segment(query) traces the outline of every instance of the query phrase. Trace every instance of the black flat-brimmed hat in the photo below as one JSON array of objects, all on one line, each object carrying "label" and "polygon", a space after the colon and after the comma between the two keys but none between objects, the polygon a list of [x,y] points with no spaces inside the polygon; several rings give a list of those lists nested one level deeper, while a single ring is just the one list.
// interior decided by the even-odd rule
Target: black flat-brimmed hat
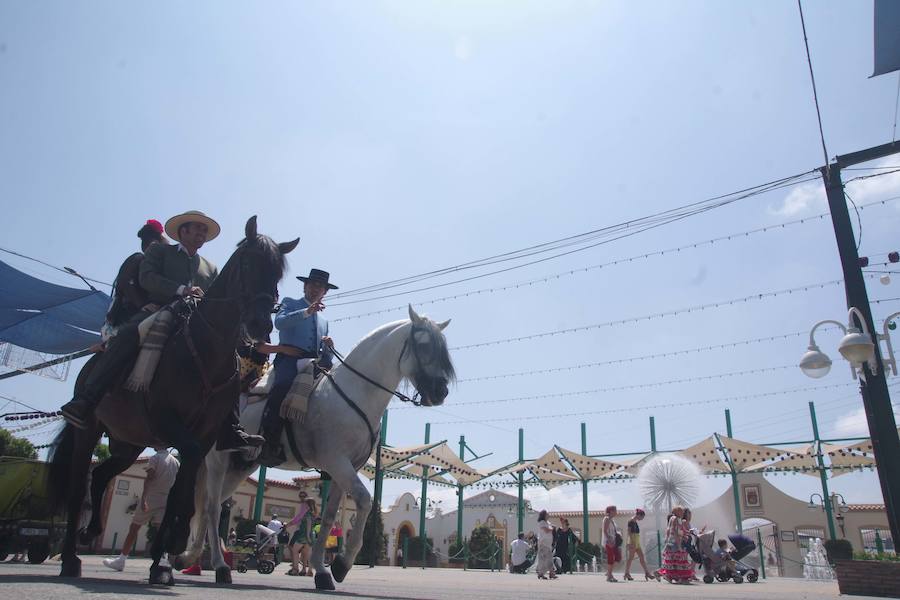
[{"label": "black flat-brimmed hat", "polygon": [[305,283],[310,282],[320,283],[324,285],[329,289],[339,289],[336,285],[329,283],[329,273],[323,270],[312,268],[308,277],[297,276],[297,279]]}]

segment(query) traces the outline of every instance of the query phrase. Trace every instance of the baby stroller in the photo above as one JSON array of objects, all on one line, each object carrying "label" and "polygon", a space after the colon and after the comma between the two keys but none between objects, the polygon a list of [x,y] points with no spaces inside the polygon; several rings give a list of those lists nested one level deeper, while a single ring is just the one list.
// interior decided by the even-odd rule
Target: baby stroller
[{"label": "baby stroller", "polygon": [[277,542],[277,533],[273,532],[261,538],[258,542],[258,535],[248,535],[236,540],[236,546],[252,549],[251,553],[241,560],[234,566],[239,573],[245,573],[250,569],[255,569],[261,574],[271,574],[274,570],[276,566],[275,562],[265,557],[266,550],[270,547],[274,547]]},{"label": "baby stroller", "polygon": [[756,544],[746,536],[738,534],[727,536],[734,549],[730,554],[730,560],[715,553],[717,546],[715,530],[696,535],[695,546],[702,561],[704,569],[703,583],[712,583],[716,580],[723,582],[731,580],[735,583],[743,583],[745,577],[747,582],[754,583],[758,581],[758,571],[741,560],[756,548]]}]

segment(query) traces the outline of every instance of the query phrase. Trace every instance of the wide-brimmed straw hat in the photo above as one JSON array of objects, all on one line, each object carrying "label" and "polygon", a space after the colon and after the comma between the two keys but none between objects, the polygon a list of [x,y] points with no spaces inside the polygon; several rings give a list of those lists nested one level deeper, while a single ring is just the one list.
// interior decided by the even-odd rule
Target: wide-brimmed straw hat
[{"label": "wide-brimmed straw hat", "polygon": [[197,222],[205,224],[208,228],[207,238],[206,241],[210,241],[219,235],[221,228],[217,222],[200,211],[192,210],[172,217],[165,223],[165,231],[168,236],[174,240],[179,241],[178,232],[179,228],[186,223],[193,222]]},{"label": "wide-brimmed straw hat", "polygon": [[329,289],[339,289],[336,285],[329,283],[329,273],[323,270],[312,268],[308,277],[298,276],[297,279],[305,283],[308,282],[314,282],[323,284]]}]

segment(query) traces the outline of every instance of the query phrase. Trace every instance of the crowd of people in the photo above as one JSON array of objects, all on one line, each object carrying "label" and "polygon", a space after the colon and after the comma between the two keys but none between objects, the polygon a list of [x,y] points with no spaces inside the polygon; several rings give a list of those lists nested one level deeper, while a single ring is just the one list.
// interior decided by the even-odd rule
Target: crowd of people
[{"label": "crowd of people", "polygon": [[[603,552],[606,564],[606,578],[608,582],[618,582],[613,573],[615,566],[623,561],[623,545],[625,566],[623,577],[624,581],[634,581],[631,571],[635,559],[639,563],[646,581],[665,579],[672,583],[690,583],[698,580],[695,573],[695,563],[689,553],[693,534],[701,534],[707,528],[695,529],[691,524],[691,509],[676,505],[667,517],[661,568],[654,571],[649,570],[642,546],[640,524],[647,514],[642,508],[635,509],[633,518],[628,520],[624,537],[614,520],[618,513],[615,505],[606,506],[601,528]],[[510,547],[510,569],[512,573],[525,574],[534,563],[538,579],[556,579],[561,573],[572,572],[571,555],[580,540],[572,530],[567,519],[561,517],[559,528],[549,524],[547,510],[541,510],[537,519],[537,534],[520,532]],[[727,540],[718,540],[717,554],[728,562],[731,552]]]}]

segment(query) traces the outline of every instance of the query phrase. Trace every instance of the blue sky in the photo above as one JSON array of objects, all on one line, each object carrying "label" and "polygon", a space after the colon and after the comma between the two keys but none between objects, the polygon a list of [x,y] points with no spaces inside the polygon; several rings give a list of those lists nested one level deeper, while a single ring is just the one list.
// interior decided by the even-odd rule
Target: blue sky
[{"label": "blue sky", "polygon": [[[109,281],[124,257],[138,246],[134,233],[143,221],[198,208],[219,219],[224,232],[202,252],[221,266],[253,213],[261,230],[279,240],[302,238],[281,294],[300,295],[294,276],[319,266],[344,290],[443,267],[628,220],[816,168],[823,160],[797,8],[794,2],[248,2],[3,2],[0,6],[0,192],[5,212],[2,246]],[[736,437],[756,442],[809,439],[807,401],[817,402],[824,436],[860,434],[859,399],[836,350],[838,336],[822,332],[820,344],[837,362],[829,377],[814,383],[793,367],[807,346],[804,336],[707,352],[557,373],[458,383],[443,408],[391,411],[388,442],[397,446],[422,442],[425,421],[432,421],[432,440],[465,438],[490,467],[515,459],[517,427],[525,427],[527,456],[536,457],[554,445],[579,448],[579,422],[586,421],[591,453],[648,450],[647,416],[655,415],[660,448],[681,448],[724,428],[723,409],[731,408]],[[538,265],[444,288],[327,309],[334,339],[344,352],[378,324],[404,316],[403,311],[346,319],[410,302],[437,319],[453,318],[447,336],[452,347],[646,315],[838,279],[842,275],[828,218],[628,263],[569,274],[578,269],[826,212],[819,181],[750,198],[649,232]],[[815,321],[845,315],[842,287],[833,286],[670,317],[521,342],[453,351],[462,379],[634,357],[808,330]],[[829,155],[846,153],[892,140],[898,75],[868,78],[872,71],[872,2],[822,1],[804,5]],[[900,201],[862,209],[861,253],[880,258],[895,249]],[[72,386],[29,376],[0,382],[0,393],[51,411],[67,400]],[[501,403],[489,400],[654,383],[772,367],[768,371],[679,384]],[[859,205],[899,196],[900,179],[895,175],[852,183],[847,190]],[[831,485],[851,501],[880,501],[873,475],[846,475]],[[638,504],[637,486],[595,485],[592,503]],[[576,487],[532,496],[548,508],[580,507]],[[774,482],[801,498],[818,489],[812,477],[780,477]],[[59,283],[80,283],[43,267],[3,255],[12,265]],[[558,275],[548,282],[425,304],[437,298]],[[870,298],[895,298],[896,285],[870,280]],[[766,397],[758,395],[819,385],[842,386]],[[698,406],[684,402],[737,396],[746,399]],[[874,305],[876,319],[897,310],[897,302]],[[416,486],[391,481],[385,498]],[[613,408],[636,409],[612,415],[577,414]],[[705,495],[721,491],[728,482],[713,479]]]}]

